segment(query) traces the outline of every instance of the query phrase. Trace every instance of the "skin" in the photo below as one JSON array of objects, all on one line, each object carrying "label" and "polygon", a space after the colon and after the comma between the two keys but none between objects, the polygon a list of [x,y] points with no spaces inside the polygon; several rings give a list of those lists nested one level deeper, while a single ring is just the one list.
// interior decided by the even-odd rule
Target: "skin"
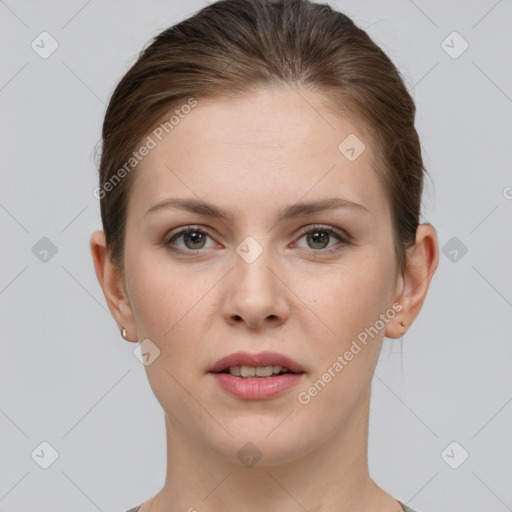
[{"label": "skin", "polygon": [[[227,99],[203,100],[139,164],[128,206],[123,274],[111,264],[102,230],[91,235],[91,247],[96,273],[111,312],[131,342],[150,339],[161,353],[146,369],[150,385],[165,412],[168,458],[166,481],[161,491],[141,506],[141,512],[242,510],[250,512],[277,511],[400,512],[399,503],[370,479],[367,463],[368,420],[371,382],[384,337],[401,338],[420,311],[439,260],[436,230],[429,224],[419,225],[415,245],[408,250],[408,266],[403,274],[397,271],[392,239],[390,204],[374,166],[372,149],[368,141],[362,154],[351,162],[337,148],[351,132],[364,141],[363,132],[354,120],[331,113],[318,92],[288,89],[266,89],[254,95]],[[272,399],[250,401],[230,396],[219,387],[208,370],[220,358],[237,351],[259,352],[265,350],[280,352],[300,363],[306,372],[299,385]],[[402,308],[307,405],[299,403],[297,394],[306,390],[346,352],[358,335],[399,302]],[[290,204],[340,196],[368,208],[337,208],[276,222],[277,212]],[[223,220],[167,207],[146,215],[147,209],[168,198],[200,198],[228,211],[232,220]],[[204,239],[180,237],[171,244],[189,255],[176,255],[165,245],[172,230],[192,225],[201,227]],[[263,252],[249,264],[235,250],[246,237],[254,237]],[[261,458],[254,467],[246,467],[235,454],[249,441],[261,452]],[[312,227],[315,223],[349,234],[351,243],[344,244],[337,238]],[[305,234],[308,228],[325,234],[316,241]]]}]

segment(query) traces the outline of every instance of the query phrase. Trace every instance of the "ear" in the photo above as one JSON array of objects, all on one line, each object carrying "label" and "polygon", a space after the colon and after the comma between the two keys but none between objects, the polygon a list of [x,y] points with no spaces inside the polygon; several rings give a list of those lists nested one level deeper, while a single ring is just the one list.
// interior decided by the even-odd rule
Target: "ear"
[{"label": "ear", "polygon": [[[402,308],[388,324],[384,335],[389,338],[398,338],[402,336],[412,323],[420,311],[426,296],[433,275],[438,266],[439,254],[438,239],[434,227],[429,223],[418,225],[416,233],[416,243],[407,250],[407,264],[403,274],[398,276],[395,293],[395,302],[399,302]],[[405,322],[405,326],[400,325],[400,322]]]},{"label": "ear", "polygon": [[119,330],[126,329],[127,334],[126,339],[129,341],[138,341],[132,308],[126,293],[121,273],[117,267],[112,263],[110,255],[107,251],[105,233],[101,230],[92,234],[90,241],[90,247],[94,264],[96,275],[105,297],[108,306],[118,324]]}]

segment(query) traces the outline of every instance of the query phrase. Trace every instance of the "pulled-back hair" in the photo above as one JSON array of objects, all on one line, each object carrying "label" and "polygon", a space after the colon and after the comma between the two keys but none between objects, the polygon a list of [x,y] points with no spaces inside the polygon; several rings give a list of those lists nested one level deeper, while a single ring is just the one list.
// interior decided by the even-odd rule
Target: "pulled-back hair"
[{"label": "pulled-back hair", "polygon": [[114,264],[123,271],[125,233],[128,199],[134,175],[126,165],[147,135],[177,108],[205,98],[230,97],[282,86],[311,89],[322,93],[328,107],[335,113],[347,113],[360,122],[375,155],[374,167],[382,180],[390,203],[397,268],[403,271],[406,263],[406,249],[414,243],[420,215],[424,170],[419,139],[414,125],[415,106],[396,67],[381,49],[348,17],[325,4],[315,4],[308,0],[220,0],[205,7],[192,16],[162,32],[151,41],[118,84],[110,100],[103,123],[101,159],[99,169],[101,215],[108,249]]}]

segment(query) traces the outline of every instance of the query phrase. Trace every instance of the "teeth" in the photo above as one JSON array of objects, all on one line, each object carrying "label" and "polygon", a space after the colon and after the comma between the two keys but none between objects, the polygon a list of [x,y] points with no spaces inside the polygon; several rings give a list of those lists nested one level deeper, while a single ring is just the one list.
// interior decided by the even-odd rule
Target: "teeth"
[{"label": "teeth", "polygon": [[234,366],[229,368],[229,373],[234,376],[239,376],[244,378],[253,377],[269,377],[282,371],[288,371],[287,369],[279,366],[275,366],[269,365],[270,366],[257,367],[247,366],[241,365],[243,366]]},{"label": "teeth", "polygon": [[234,367],[230,367],[229,369],[229,373],[234,376],[239,376],[241,375],[240,370],[240,366],[236,366]]}]

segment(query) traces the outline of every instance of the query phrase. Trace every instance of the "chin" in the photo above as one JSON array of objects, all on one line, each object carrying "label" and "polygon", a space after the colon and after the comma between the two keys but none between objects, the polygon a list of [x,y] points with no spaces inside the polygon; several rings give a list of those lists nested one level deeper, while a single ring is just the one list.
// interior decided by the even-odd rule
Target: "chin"
[{"label": "chin", "polygon": [[248,425],[245,421],[237,422],[235,429],[233,424],[226,424],[226,428],[234,437],[222,436],[218,443],[210,438],[210,444],[213,450],[224,460],[242,467],[267,467],[276,466],[292,462],[309,451],[307,442],[299,432],[290,431],[290,425],[284,426],[288,419],[279,425],[283,418],[282,417],[272,423],[272,427],[266,425]]}]

